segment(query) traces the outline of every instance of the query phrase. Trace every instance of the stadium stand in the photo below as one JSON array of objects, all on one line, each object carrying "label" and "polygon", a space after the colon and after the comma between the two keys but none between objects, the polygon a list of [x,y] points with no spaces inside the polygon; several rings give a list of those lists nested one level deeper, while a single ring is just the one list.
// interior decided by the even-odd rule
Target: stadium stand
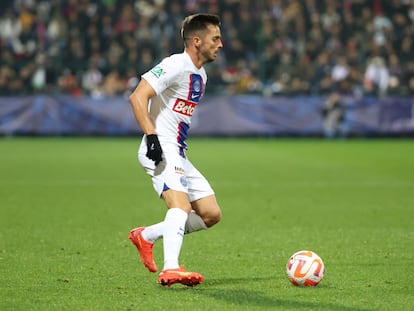
[{"label": "stadium stand", "polygon": [[23,0],[7,0],[0,3],[0,97],[44,93],[82,95],[97,97],[126,94],[135,86],[139,76],[161,58],[183,49],[179,35],[176,31],[183,16],[197,12],[210,12],[219,14],[222,19],[222,33],[225,46],[218,61],[208,66],[209,76],[209,92],[214,94],[325,95],[334,91],[349,94],[370,94],[381,96],[387,94],[414,95],[414,0],[381,1],[377,0],[270,0],[257,1],[235,0],[153,0],[55,0],[45,1]]}]

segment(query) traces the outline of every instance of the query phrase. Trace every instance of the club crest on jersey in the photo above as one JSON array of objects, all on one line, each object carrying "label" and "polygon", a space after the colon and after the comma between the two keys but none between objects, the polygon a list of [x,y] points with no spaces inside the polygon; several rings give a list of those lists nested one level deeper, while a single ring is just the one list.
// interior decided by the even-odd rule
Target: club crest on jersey
[{"label": "club crest on jersey", "polygon": [[189,92],[188,99],[189,100],[193,102],[199,102],[200,98],[202,97],[204,85],[203,86],[203,81],[201,75],[197,74],[191,74],[190,77],[190,88]]},{"label": "club crest on jersey", "polygon": [[166,73],[161,66],[158,65],[153,68],[152,68],[150,72],[156,76],[158,78],[163,74],[165,74]]},{"label": "club crest on jersey", "polygon": [[197,104],[191,101],[186,100],[182,99],[177,99],[174,104],[173,108],[173,112],[174,111],[183,115],[185,115],[190,117],[192,116],[197,105]]}]

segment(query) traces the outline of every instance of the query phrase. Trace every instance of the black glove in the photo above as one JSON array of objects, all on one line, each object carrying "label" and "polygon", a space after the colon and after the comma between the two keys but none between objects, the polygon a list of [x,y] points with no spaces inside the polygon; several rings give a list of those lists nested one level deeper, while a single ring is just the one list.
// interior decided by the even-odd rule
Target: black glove
[{"label": "black glove", "polygon": [[160,143],[156,134],[149,134],[151,135],[147,135],[146,140],[147,138],[147,151],[146,155],[147,157],[155,162],[155,165],[158,165],[162,160],[162,154],[163,152]]}]

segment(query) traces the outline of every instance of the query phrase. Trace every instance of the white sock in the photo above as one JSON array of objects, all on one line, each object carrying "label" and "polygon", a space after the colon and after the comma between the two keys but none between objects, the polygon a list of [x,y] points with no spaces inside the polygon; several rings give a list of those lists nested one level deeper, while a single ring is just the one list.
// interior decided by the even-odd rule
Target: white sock
[{"label": "white sock", "polygon": [[142,231],[142,235],[145,240],[151,243],[153,243],[157,240],[161,238],[163,236],[164,228],[164,222],[161,222],[147,227]]},{"label": "white sock", "polygon": [[178,260],[183,240],[184,233],[184,229],[185,225],[188,215],[185,211],[179,208],[172,208],[167,211],[164,223],[163,245],[164,255],[164,269],[172,269],[179,268],[179,262]]},{"label": "white sock", "polygon": [[188,216],[188,218],[185,225],[185,233],[188,234],[196,231],[208,229],[206,225],[200,216],[193,210],[192,209]]}]

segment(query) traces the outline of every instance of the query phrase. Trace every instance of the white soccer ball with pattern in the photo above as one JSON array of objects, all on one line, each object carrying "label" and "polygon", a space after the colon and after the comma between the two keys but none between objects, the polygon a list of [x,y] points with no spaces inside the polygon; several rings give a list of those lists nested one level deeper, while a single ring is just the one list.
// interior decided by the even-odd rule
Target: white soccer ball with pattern
[{"label": "white soccer ball with pattern", "polygon": [[323,279],[325,270],[324,264],[320,256],[318,256],[315,252],[307,250],[303,250],[295,253],[290,257],[287,263],[286,268],[287,275],[292,284],[296,286],[316,286]]}]

